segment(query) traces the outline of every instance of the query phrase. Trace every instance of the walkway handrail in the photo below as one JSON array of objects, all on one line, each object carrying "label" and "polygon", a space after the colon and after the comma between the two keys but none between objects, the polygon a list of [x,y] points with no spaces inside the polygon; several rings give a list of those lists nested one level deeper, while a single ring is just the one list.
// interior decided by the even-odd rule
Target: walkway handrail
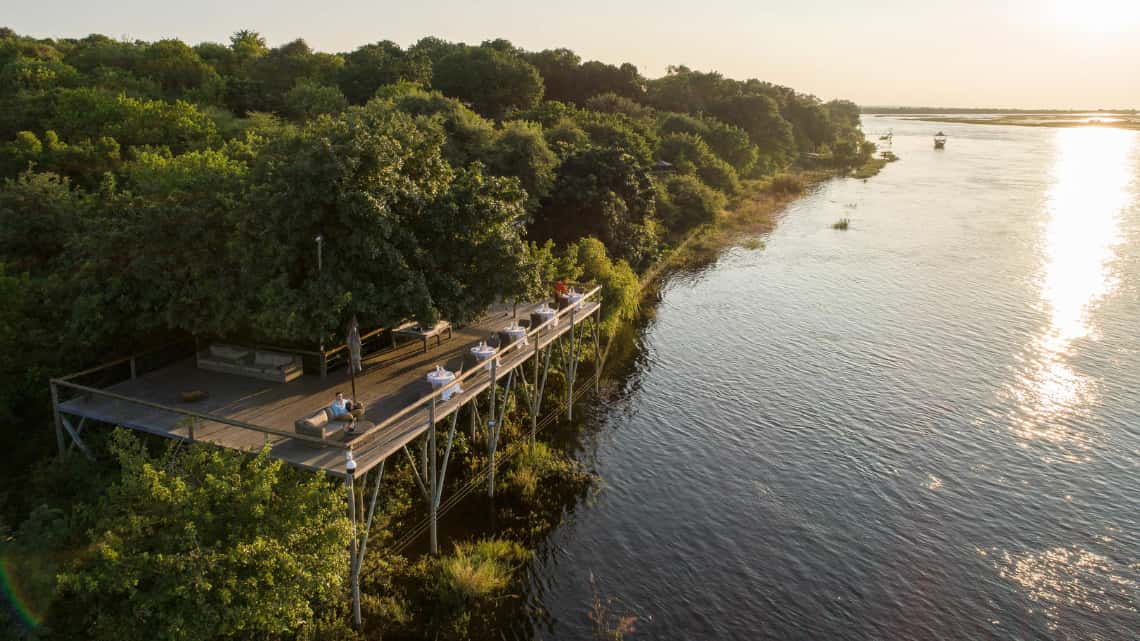
[{"label": "walkway handrail", "polygon": [[52,385],[70,388],[90,394],[103,396],[109,398],[164,411],[170,412],[206,421],[215,422],[253,431],[304,441],[333,449],[351,449],[350,444],[333,441],[327,441],[323,439],[293,432],[289,432],[246,422],[164,405],[74,383],[61,379],[50,379]]},{"label": "walkway handrail", "polygon": [[[378,424],[352,443],[349,447],[365,445],[370,442],[376,434],[431,402],[433,398],[441,397],[444,392],[466,380],[478,375],[482,368],[476,367],[462,374],[447,384],[437,389]],[[557,311],[552,318],[529,330],[526,335],[528,339],[554,323],[562,316],[573,314],[575,308],[595,295],[601,290],[601,286],[595,286],[592,290],[582,295],[581,301]],[[521,349],[524,341],[515,341],[509,345],[496,348],[494,354],[489,358],[499,358],[515,349]]]},{"label": "walkway handrail", "polygon": [[62,381],[69,381],[73,379],[129,362],[134,361],[141,357],[166,349],[179,344],[191,342],[194,339],[188,338],[184,338],[172,341],[162,345],[129,355],[115,360],[91,367],[87,369],[65,375],[53,380]]}]

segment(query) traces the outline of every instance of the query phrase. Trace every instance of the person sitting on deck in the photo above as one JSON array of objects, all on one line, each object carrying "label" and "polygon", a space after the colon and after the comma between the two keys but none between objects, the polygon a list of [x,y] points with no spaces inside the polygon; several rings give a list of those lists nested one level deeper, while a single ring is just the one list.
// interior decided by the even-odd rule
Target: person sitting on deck
[{"label": "person sitting on deck", "polygon": [[330,408],[331,415],[333,420],[350,422],[355,423],[356,420],[362,418],[364,409],[362,404],[345,399],[342,392],[337,392]]}]

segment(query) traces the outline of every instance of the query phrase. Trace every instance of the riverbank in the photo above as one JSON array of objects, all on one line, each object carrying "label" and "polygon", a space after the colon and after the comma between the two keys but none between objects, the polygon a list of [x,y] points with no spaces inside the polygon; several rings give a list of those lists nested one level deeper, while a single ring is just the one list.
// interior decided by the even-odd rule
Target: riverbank
[{"label": "riverbank", "polygon": [[[642,291],[647,291],[665,274],[673,270],[695,268],[709,263],[725,248],[749,236],[752,248],[762,248],[762,242],[755,238],[769,232],[775,227],[780,213],[789,204],[802,196],[812,188],[829,179],[843,177],[843,173],[832,170],[802,170],[744,182],[741,193],[732,200],[714,223],[693,230],[653,267],[646,271],[641,278]],[[893,160],[872,158],[849,174],[853,178],[864,179],[875,175]]]}]

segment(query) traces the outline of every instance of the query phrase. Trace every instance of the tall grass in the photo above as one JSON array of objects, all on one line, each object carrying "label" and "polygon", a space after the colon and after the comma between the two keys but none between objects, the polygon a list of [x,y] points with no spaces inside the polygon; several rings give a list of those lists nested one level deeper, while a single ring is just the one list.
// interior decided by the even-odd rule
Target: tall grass
[{"label": "tall grass", "polygon": [[440,561],[439,588],[462,601],[472,601],[488,598],[501,592],[507,588],[516,565],[527,557],[527,552],[518,544],[512,541],[496,539],[486,539],[471,543],[457,544],[454,553]]},{"label": "tall grass", "polygon": [[514,458],[512,466],[506,477],[506,484],[528,500],[534,497],[543,478],[554,475],[561,475],[575,470],[573,462],[557,453],[543,442],[526,442],[521,445]]},{"label": "tall grass", "polygon": [[803,193],[806,188],[804,181],[797,175],[786,173],[781,173],[772,177],[768,185],[768,192],[779,195],[794,195]]},{"label": "tall grass", "polygon": [[849,228],[850,220],[847,218],[843,218],[833,223],[831,227],[836,230],[846,230]]}]

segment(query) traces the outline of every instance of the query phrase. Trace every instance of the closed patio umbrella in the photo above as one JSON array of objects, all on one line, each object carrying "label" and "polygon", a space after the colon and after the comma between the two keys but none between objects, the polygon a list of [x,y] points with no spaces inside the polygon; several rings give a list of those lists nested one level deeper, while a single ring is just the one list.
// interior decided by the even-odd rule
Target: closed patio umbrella
[{"label": "closed patio umbrella", "polygon": [[362,371],[361,354],[362,349],[357,320],[354,314],[349,323],[347,334],[347,345],[349,353],[349,366],[351,378],[353,401],[356,402],[355,375],[358,371]]}]

